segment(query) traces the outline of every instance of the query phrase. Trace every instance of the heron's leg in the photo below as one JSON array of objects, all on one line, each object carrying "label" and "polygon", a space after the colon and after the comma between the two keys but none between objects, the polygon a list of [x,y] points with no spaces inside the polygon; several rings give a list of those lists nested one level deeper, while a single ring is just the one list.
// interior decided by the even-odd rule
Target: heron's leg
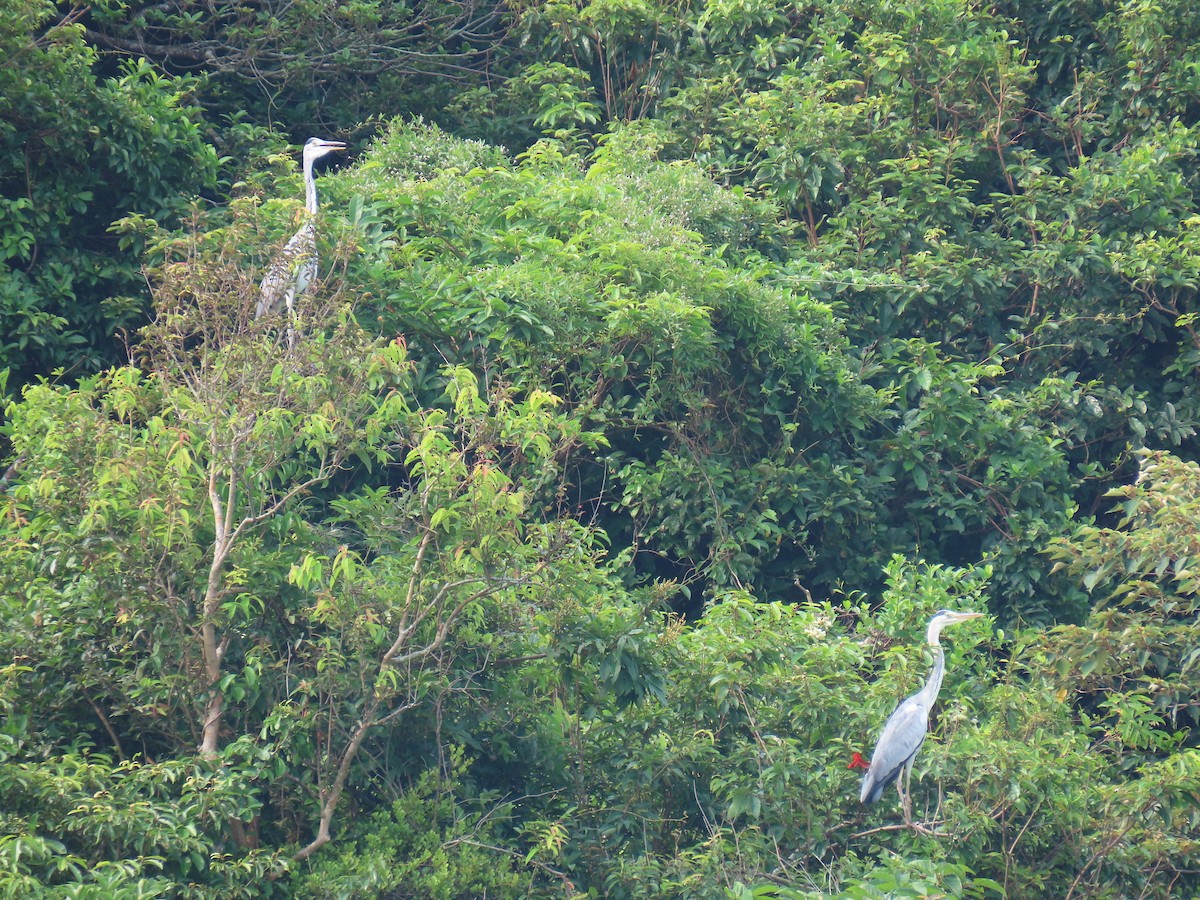
[{"label": "heron's leg", "polygon": [[294,304],[295,286],[288,292],[285,298],[286,337],[289,350],[295,350],[298,340],[297,331],[295,321]]},{"label": "heron's leg", "polygon": [[898,788],[902,780],[904,788],[900,791],[902,802],[902,808],[905,824],[912,825],[911,782],[912,761],[910,760],[904,767],[901,777],[897,779]]},{"label": "heron's leg", "polygon": [[289,351],[294,351],[298,343],[298,330],[296,326],[296,318],[289,302],[286,314],[287,323],[285,327],[287,343]]}]

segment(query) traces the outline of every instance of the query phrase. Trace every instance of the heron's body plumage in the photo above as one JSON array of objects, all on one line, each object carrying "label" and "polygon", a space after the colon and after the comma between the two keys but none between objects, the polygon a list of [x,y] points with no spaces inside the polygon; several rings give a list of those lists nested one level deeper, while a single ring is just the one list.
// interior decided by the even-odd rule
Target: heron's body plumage
[{"label": "heron's body plumage", "polygon": [[259,299],[256,309],[256,319],[282,307],[289,311],[293,309],[295,295],[305,293],[317,274],[316,239],[315,221],[310,217],[287,243],[278,256],[273,260],[261,282]]},{"label": "heron's body plumage", "polygon": [[894,782],[906,769],[910,770],[916,755],[922,746],[928,730],[928,720],[939,689],[944,668],[944,656],[938,646],[932,675],[922,690],[902,701],[886,722],[864,777],[860,797],[860,802],[873,803],[880,799],[885,789]]},{"label": "heron's body plumage", "polygon": [[895,782],[905,808],[906,821],[909,815],[907,787],[915,758],[927,735],[930,714],[939,694],[945,672],[945,656],[939,641],[940,632],[944,626],[979,617],[980,613],[960,613],[942,609],[931,619],[927,631],[927,642],[933,651],[934,661],[928,679],[921,690],[902,701],[888,719],[879,738],[864,776],[859,799],[864,803],[873,803],[879,800],[888,786]]}]

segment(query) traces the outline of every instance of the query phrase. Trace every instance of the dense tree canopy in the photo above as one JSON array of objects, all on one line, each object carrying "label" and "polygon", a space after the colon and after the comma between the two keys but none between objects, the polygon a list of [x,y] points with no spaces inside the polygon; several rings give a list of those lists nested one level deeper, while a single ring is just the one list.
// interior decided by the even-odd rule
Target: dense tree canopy
[{"label": "dense tree canopy", "polygon": [[[176,897],[1187,897],[1200,895],[1200,538],[1197,288],[1200,283],[1200,22],[1186,3],[749,0],[387,4],[56,4],[0,0],[0,263],[0,428],[0,897]],[[913,776],[915,824],[901,821],[895,794],[861,807],[851,753],[869,749],[889,711],[925,678],[924,623],[942,606],[990,614],[945,635],[948,675]],[[302,186],[286,142],[313,131],[353,142],[348,163],[320,174],[319,279],[288,314],[255,318],[259,278],[302,219]]]},{"label": "dense tree canopy", "polygon": [[136,241],[113,232],[113,223],[128,213],[168,223],[216,180],[217,155],[199,129],[200,111],[186,102],[187,84],[164,75],[143,61],[130,61],[108,77],[96,76],[97,57],[72,15],[57,21],[50,2],[5,2],[0,17],[0,52],[7,61],[0,76],[0,292],[0,363],[24,382],[62,367],[78,377],[116,359],[114,336],[143,322],[146,307]]}]

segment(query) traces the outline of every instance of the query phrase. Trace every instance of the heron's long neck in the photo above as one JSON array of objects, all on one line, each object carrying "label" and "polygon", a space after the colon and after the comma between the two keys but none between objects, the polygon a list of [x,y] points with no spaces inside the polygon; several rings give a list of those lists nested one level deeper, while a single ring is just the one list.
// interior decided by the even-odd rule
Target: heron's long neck
[{"label": "heron's long neck", "polygon": [[932,706],[940,691],[945,671],[945,664],[944,655],[941,645],[935,642],[932,646],[934,657],[934,663],[927,681],[921,693],[928,706]]},{"label": "heron's long neck", "polygon": [[306,160],[304,166],[305,198],[305,204],[306,208],[311,215],[315,215],[318,210],[318,201],[315,180],[312,170],[312,160]]}]

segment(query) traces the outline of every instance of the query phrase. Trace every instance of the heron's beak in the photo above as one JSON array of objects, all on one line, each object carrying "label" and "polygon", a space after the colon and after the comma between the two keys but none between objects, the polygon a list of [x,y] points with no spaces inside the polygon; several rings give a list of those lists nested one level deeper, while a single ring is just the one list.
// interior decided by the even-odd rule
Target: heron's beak
[{"label": "heron's beak", "polygon": [[327,141],[321,140],[318,146],[322,149],[329,151],[342,151],[346,150],[346,143],[335,141]]},{"label": "heron's beak", "polygon": [[964,621],[976,618],[980,618],[984,616],[984,613],[974,612],[966,612],[964,613],[956,613],[956,621]]}]

